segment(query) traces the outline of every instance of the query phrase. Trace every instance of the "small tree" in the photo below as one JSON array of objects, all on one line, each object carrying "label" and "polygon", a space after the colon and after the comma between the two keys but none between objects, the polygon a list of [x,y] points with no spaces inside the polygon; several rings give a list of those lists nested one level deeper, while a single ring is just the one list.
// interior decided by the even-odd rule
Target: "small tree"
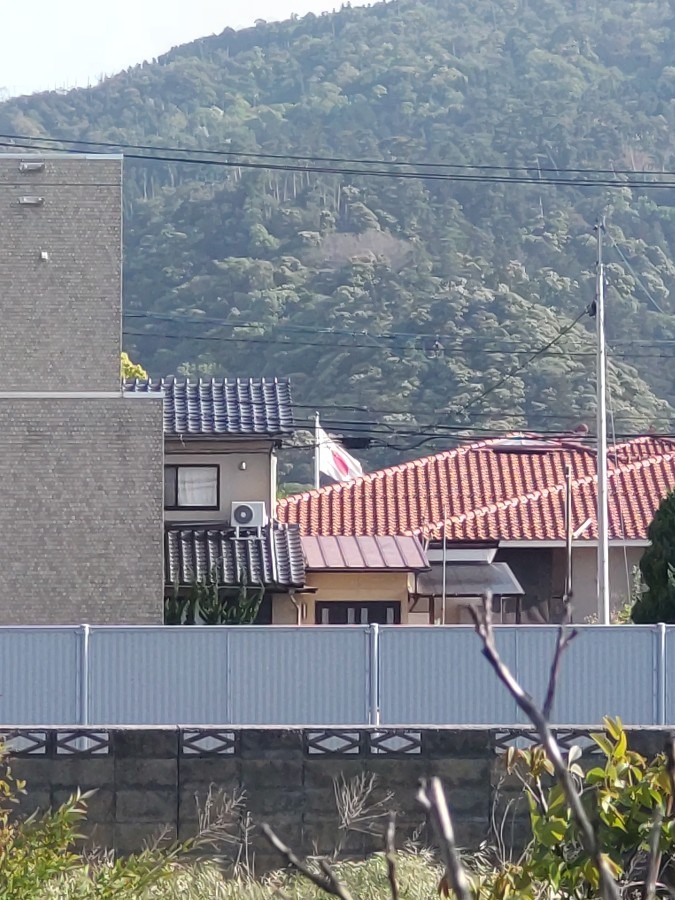
[{"label": "small tree", "polygon": [[139,364],[135,363],[131,360],[126,352],[121,352],[121,375],[122,379],[127,380],[137,379],[142,380],[148,380],[148,374],[144,368]]},{"label": "small tree", "polygon": [[646,589],[633,605],[632,618],[636,624],[675,623],[675,492],[671,491],[662,501],[654,516],[648,530],[650,545],[646,550],[640,562],[641,575]]}]

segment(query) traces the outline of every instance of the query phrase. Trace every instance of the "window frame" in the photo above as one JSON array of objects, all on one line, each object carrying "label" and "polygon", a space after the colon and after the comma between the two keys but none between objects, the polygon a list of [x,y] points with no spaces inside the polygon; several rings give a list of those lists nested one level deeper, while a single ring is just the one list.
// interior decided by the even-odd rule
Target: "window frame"
[{"label": "window frame", "polygon": [[[393,609],[393,622],[388,624],[395,625],[402,625],[402,603],[398,600],[352,601],[326,600],[317,600],[315,604],[315,624],[320,626],[333,623],[322,623],[322,614],[324,610],[330,615],[330,610],[343,610],[348,613],[349,608],[353,608],[356,613],[364,610],[368,611],[378,609],[384,609],[386,619],[386,609]],[[353,624],[362,626],[372,624],[359,621],[360,617],[355,616],[355,621],[351,623],[347,622],[346,625]]]},{"label": "window frame", "polygon": [[[215,463],[165,463],[164,468],[164,510],[169,511],[196,511],[200,510],[205,511],[216,511],[220,509],[221,484],[221,468],[219,464]],[[183,505],[179,503],[178,487],[179,469],[215,469],[216,473],[216,501],[214,505]],[[176,501],[175,505],[168,505],[166,501],[166,474],[169,469],[173,470],[174,479],[174,488]]]}]

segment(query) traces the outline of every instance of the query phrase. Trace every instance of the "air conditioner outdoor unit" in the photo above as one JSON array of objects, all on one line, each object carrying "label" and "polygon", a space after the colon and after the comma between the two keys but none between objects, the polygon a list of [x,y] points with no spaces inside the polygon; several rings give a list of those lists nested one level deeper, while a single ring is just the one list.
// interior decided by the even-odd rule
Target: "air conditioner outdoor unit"
[{"label": "air conditioner outdoor unit", "polygon": [[267,524],[268,520],[265,503],[261,501],[244,501],[240,502],[232,502],[231,511],[231,525],[240,528],[262,528]]}]

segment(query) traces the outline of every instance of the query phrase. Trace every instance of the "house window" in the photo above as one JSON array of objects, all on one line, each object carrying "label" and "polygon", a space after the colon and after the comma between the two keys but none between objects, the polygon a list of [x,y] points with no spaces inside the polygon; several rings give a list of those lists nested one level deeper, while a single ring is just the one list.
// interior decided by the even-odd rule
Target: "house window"
[{"label": "house window", "polygon": [[165,509],[173,510],[180,509],[210,509],[214,510],[219,508],[219,467],[212,465],[170,465],[165,467],[164,473]]},{"label": "house window", "polygon": [[363,625],[374,624],[400,624],[401,618],[400,602],[377,601],[368,603],[355,603],[336,601],[316,602],[316,624],[334,625],[351,624],[359,624]]}]

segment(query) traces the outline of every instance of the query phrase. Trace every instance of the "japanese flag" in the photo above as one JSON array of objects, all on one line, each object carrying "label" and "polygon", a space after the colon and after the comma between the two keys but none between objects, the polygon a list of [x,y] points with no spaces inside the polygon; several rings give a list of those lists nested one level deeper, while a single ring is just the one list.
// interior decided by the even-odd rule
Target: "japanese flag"
[{"label": "japanese flag", "polygon": [[336,481],[345,481],[361,476],[363,472],[361,464],[344,450],[339,444],[332,440],[322,428],[317,427],[316,434],[319,470]]}]

